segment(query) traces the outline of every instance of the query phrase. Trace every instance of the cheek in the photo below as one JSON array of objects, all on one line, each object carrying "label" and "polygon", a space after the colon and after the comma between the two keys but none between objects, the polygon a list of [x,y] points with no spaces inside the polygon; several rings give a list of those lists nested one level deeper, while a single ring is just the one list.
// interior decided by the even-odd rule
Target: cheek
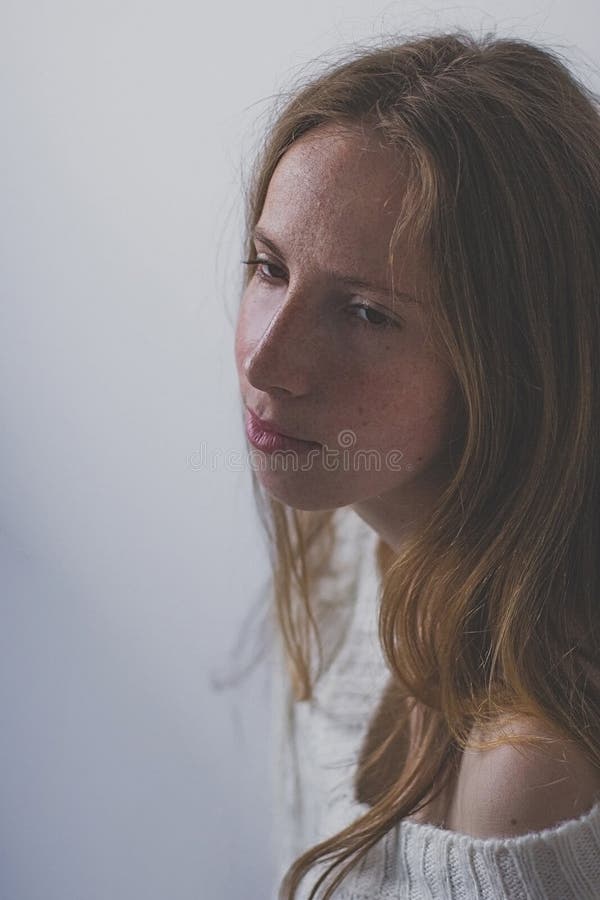
[{"label": "cheek", "polygon": [[243,304],[239,311],[235,329],[234,344],[234,353],[236,366],[238,374],[241,378],[244,362],[249,353],[251,340],[248,325],[247,317]]},{"label": "cheek", "polygon": [[415,445],[419,447],[425,457],[444,451],[453,436],[456,416],[456,386],[449,376],[431,382],[429,389],[424,391],[419,403],[419,413],[415,418],[418,424],[414,437]]},{"label": "cheek", "polygon": [[252,302],[251,290],[247,289],[243,295],[240,304],[235,329],[234,351],[237,369],[240,376],[243,372],[243,368],[245,363],[253,353],[260,341],[269,323],[268,314],[256,302]]},{"label": "cheek", "polygon": [[364,414],[359,417],[363,422],[383,431],[392,443],[401,436],[426,443],[435,442],[447,432],[454,406],[455,386],[451,374],[439,365],[421,365],[408,366],[399,373],[397,369],[387,373],[387,377],[373,380],[362,397],[369,400],[358,405],[357,409],[364,410]]},{"label": "cheek", "polygon": [[241,374],[242,358],[242,339],[238,321],[236,327],[234,341],[234,354],[236,367],[238,374]]}]

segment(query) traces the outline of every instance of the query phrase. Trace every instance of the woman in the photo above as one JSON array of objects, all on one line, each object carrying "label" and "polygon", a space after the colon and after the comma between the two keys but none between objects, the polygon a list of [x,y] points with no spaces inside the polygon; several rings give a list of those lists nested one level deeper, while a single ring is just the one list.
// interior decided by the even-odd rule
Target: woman
[{"label": "woman", "polygon": [[247,272],[236,331],[236,357],[256,493],[273,548],[275,606],[293,697],[286,734],[299,759],[284,759],[282,773],[291,802],[288,853],[280,900],[307,898],[600,898],[600,825],[599,382],[597,351],[600,341],[600,120],[596,97],[576,80],[556,54],[523,40],[439,34],[356,52],[298,89],[277,114],[255,168],[247,202]]}]

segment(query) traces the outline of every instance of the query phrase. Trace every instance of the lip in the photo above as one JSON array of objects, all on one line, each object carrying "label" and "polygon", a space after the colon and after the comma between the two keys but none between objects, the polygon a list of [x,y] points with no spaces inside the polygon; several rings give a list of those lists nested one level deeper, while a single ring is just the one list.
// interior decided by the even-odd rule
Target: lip
[{"label": "lip", "polygon": [[263,431],[274,434],[294,440],[313,445],[317,445],[317,442],[304,439],[290,433],[282,428],[279,423],[273,420],[265,420],[260,417],[251,409],[247,407],[248,412],[254,421],[254,424]]},{"label": "lip", "polygon": [[260,418],[247,406],[246,432],[248,439],[256,448],[269,452],[282,449],[301,451],[322,446],[317,442],[304,440],[279,430],[280,426],[272,420],[268,421]]}]

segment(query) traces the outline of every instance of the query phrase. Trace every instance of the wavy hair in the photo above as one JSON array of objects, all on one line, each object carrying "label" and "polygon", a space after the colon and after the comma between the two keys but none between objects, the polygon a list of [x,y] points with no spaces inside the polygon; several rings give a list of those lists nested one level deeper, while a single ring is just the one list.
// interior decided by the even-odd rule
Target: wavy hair
[{"label": "wavy hair", "polygon": [[[380,544],[379,638],[391,678],[356,771],[355,790],[370,808],[345,829],[306,851],[289,868],[280,887],[279,900],[295,900],[300,882],[313,867],[329,864],[309,895],[328,900],[346,875],[399,820],[418,810],[450,777],[473,729],[514,714],[534,715],[580,746],[594,766],[600,767],[600,682],[595,676],[600,659],[599,542],[600,396],[598,354],[600,343],[600,122],[598,96],[578,80],[557,52],[517,38],[477,37],[461,31],[381,41],[377,47],[355,48],[282,98],[256,159],[246,197],[246,250],[256,255],[251,233],[260,216],[271,175],[286,150],[303,135],[325,123],[361,123],[408,161],[407,188],[392,237],[427,257],[427,298],[440,348],[458,384],[463,426],[451,477],[421,527],[398,553]],[[274,606],[296,701],[309,699],[323,667],[313,588],[335,545],[333,511],[298,511],[262,494],[253,472],[255,493],[272,551]],[[410,717],[416,703],[422,715]]]}]

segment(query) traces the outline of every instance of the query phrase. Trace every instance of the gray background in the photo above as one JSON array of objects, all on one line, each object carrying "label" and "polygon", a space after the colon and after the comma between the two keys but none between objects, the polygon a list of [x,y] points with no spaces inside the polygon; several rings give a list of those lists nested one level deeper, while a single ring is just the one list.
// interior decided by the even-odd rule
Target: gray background
[{"label": "gray background", "polygon": [[232,351],[233,325],[241,275],[241,181],[275,95],[317,54],[383,33],[464,26],[562,46],[585,81],[598,91],[597,13],[593,4],[505,0],[474,5],[342,2],[218,4],[82,0],[4,0],[0,14],[0,265],[0,387],[2,408],[0,540],[0,900],[264,900],[271,889],[270,822],[269,670],[265,662],[235,689],[216,691],[213,684],[253,650],[237,651],[235,641],[258,595],[267,572],[266,550],[253,507]]}]

